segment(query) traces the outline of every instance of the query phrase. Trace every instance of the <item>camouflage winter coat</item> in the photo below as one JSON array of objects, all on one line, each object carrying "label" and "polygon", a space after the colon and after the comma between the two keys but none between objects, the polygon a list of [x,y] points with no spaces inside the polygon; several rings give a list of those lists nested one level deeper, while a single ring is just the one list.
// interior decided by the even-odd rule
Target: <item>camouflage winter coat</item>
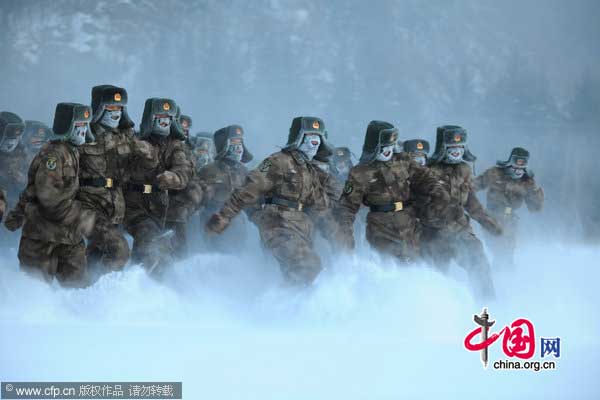
[{"label": "camouflage winter coat", "polygon": [[77,197],[85,207],[93,210],[101,215],[112,224],[121,224],[125,214],[125,200],[122,187],[129,182],[129,172],[134,168],[134,162],[148,168],[156,167],[157,161],[149,151],[149,146],[134,137],[133,129],[118,129],[111,130],[104,127],[100,124],[92,124],[91,128],[95,138],[95,142],[85,144],[79,147],[80,159],[80,191]]},{"label": "camouflage winter coat", "polygon": [[32,198],[25,207],[25,222],[22,233],[24,237],[35,240],[72,245],[80,244],[83,239],[83,234],[90,231],[93,226],[94,214],[82,209],[82,204],[75,198],[79,187],[79,156],[77,148],[66,142],[60,141],[53,141],[44,145],[40,151],[33,160],[29,169],[27,192],[32,193]]},{"label": "camouflage winter coat", "polygon": [[475,178],[474,183],[474,189],[478,191],[487,189],[486,197],[488,211],[497,216],[504,215],[508,216],[512,215],[514,211],[518,209],[525,203],[527,207],[530,211],[537,211],[541,210],[544,200],[544,193],[541,187],[537,185],[533,177],[525,176],[517,180],[513,179],[505,173],[504,169],[499,167],[492,167],[487,170],[481,175]]}]

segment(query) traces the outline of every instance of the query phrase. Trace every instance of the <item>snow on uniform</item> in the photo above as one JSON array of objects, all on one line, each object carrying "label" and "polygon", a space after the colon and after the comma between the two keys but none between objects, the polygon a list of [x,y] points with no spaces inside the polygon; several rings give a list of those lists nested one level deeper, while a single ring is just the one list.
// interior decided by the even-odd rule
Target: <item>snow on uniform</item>
[{"label": "snow on uniform", "polygon": [[371,246],[382,252],[392,255],[404,262],[414,261],[419,255],[419,228],[416,210],[413,203],[416,195],[430,198],[434,204],[443,203],[444,191],[441,184],[431,172],[412,161],[408,155],[400,154],[394,160],[391,155],[387,161],[377,160],[377,156],[391,147],[396,143],[398,134],[393,125],[382,121],[372,121],[367,129],[361,162],[351,170],[342,195],[335,211],[336,218],[340,224],[339,241],[345,248],[354,248],[354,238],[353,229],[355,216],[363,204],[371,209],[367,216],[366,237]]},{"label": "snow on uniform", "polygon": [[[477,297],[494,297],[494,292],[489,263],[483,249],[482,243],[475,235],[470,224],[469,217],[474,219],[480,223],[484,229],[498,235],[503,231],[495,220],[487,214],[477,199],[472,184],[472,167],[464,161],[474,161],[475,157],[469,152],[466,146],[466,132],[463,128],[456,126],[444,126],[437,129],[436,149],[429,162],[430,170],[435,173],[439,179],[445,182],[451,201],[451,207],[444,208],[442,212],[426,216],[429,220],[434,219],[440,228],[424,227],[423,238],[423,244],[425,252],[439,267],[445,269],[453,258],[467,271],[473,288]],[[446,152],[459,155],[456,159],[450,160]],[[457,154],[456,149],[460,150]]]},{"label": "snow on uniform", "polygon": [[284,277],[289,284],[306,285],[312,283],[321,270],[321,260],[313,249],[314,213],[327,209],[329,200],[322,185],[320,170],[298,149],[305,135],[318,135],[322,138],[315,158],[326,159],[332,151],[324,139],[324,126],[321,119],[312,117],[298,117],[293,120],[286,148],[268,157],[254,170],[249,173],[244,184],[234,191],[218,213],[213,215],[207,224],[207,230],[220,233],[227,227],[232,219],[243,209],[254,206],[263,198],[265,203],[259,217],[255,221],[259,228],[261,240],[266,249],[270,250],[279,263]]},{"label": "snow on uniform", "polygon": [[[535,212],[542,210],[544,199],[544,192],[536,183],[532,172],[527,167],[529,152],[521,148],[514,148],[508,160],[488,169],[481,175],[474,179],[474,187],[476,191],[486,190],[486,206],[488,212],[497,219],[503,229],[503,235],[498,237],[490,237],[490,245],[495,261],[506,262],[510,267],[513,263],[514,252],[516,245],[516,234],[519,219],[516,212],[525,203],[528,209]],[[511,177],[510,170],[515,167],[524,169],[522,177]]]},{"label": "snow on uniform", "polygon": [[[59,103],[56,109],[53,130],[57,138],[45,144],[32,162],[28,174],[28,191],[34,195],[33,200],[27,202],[25,210],[25,220],[18,252],[18,257],[22,269],[50,280],[55,277],[65,286],[81,287],[87,285],[86,260],[84,234],[93,228],[94,213],[84,209],[76,197],[79,186],[79,157],[76,141],[75,123],[85,123],[86,130],[92,115],[89,106],[71,103]],[[85,131],[79,140],[84,141]]]},{"label": "snow on uniform", "polygon": [[132,260],[138,262],[151,271],[158,267],[157,273],[173,258],[173,250],[169,240],[161,240],[161,236],[165,233],[166,218],[169,206],[169,191],[183,190],[187,185],[192,175],[192,164],[186,157],[181,132],[170,127],[175,117],[176,104],[172,99],[152,98],[146,100],[140,131],[141,138],[152,146],[153,159],[159,161],[152,167],[137,161],[141,155],[135,155],[129,171],[129,180],[125,187],[126,209],[124,223],[127,232],[133,237]]}]

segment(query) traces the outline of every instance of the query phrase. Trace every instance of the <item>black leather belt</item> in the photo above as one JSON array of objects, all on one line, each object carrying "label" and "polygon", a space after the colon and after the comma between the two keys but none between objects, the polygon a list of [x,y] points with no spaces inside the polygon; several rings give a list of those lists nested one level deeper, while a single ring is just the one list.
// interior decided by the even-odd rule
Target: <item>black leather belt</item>
[{"label": "black leather belt", "polygon": [[160,192],[162,191],[158,186],[150,184],[144,184],[128,183],[125,187],[127,191],[141,192],[144,194],[150,194],[154,192]]},{"label": "black leather belt", "polygon": [[306,210],[305,205],[302,203],[285,199],[283,198],[275,197],[271,197],[269,198],[265,198],[265,204],[273,204],[286,207],[290,209],[298,211],[302,211]]},{"label": "black leather belt", "polygon": [[111,178],[106,178],[101,177],[97,178],[83,178],[79,179],[80,186],[94,187],[115,188],[120,183],[116,180]]},{"label": "black leather belt", "polygon": [[401,201],[395,203],[380,205],[370,205],[369,207],[371,212],[395,212],[402,211],[404,208],[404,203]]}]

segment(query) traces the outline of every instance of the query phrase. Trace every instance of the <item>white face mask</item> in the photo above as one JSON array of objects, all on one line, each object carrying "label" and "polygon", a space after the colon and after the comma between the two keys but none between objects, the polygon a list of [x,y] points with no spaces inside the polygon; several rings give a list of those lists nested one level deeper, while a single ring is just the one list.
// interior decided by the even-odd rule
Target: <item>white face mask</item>
[{"label": "white face mask", "polygon": [[20,140],[19,138],[6,138],[2,143],[0,147],[0,151],[7,153],[9,153],[15,150],[15,149],[18,145]]},{"label": "white face mask", "polygon": [[414,157],[413,155],[413,160],[422,166],[425,166],[426,164],[426,157],[423,155],[415,155]]},{"label": "white face mask", "polygon": [[170,134],[171,118],[169,117],[163,117],[159,118],[155,118],[154,120],[153,129],[152,133],[162,136],[167,136]]},{"label": "white face mask", "polygon": [[301,152],[310,160],[312,160],[316,154],[318,150],[321,143],[321,139],[320,135],[314,134],[305,134],[302,142],[298,149]]},{"label": "white face mask", "polygon": [[243,145],[241,144],[230,144],[225,155],[225,159],[226,158],[233,161],[240,162],[242,158],[243,154]]},{"label": "white face mask", "polygon": [[525,169],[523,168],[508,167],[507,170],[509,176],[513,179],[517,180],[522,178],[525,174]]},{"label": "white face mask", "polygon": [[390,146],[386,146],[382,147],[380,153],[377,155],[376,160],[385,162],[390,160],[392,157],[393,153],[394,145],[388,145]]},{"label": "white face mask", "polygon": [[450,164],[455,164],[459,163],[463,161],[464,151],[465,151],[463,146],[455,146],[453,147],[447,147],[446,152],[445,161]]},{"label": "white face mask", "polygon": [[208,151],[201,153],[200,154],[196,153],[196,164],[198,169],[208,164],[211,160],[211,159],[210,155]]},{"label": "white face mask", "polygon": [[119,124],[122,114],[122,110],[105,110],[100,120],[100,123],[104,126],[110,128],[117,128]]},{"label": "white face mask", "polygon": [[88,123],[85,123],[81,125],[75,125],[73,129],[73,131],[69,138],[69,141],[76,146],[80,146],[84,144],[86,139],[86,137],[89,127]]}]

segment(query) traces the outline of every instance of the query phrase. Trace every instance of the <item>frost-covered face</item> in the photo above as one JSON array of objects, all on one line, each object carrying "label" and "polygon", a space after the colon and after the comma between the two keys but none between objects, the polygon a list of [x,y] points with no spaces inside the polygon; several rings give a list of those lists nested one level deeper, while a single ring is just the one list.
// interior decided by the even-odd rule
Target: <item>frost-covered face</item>
[{"label": "frost-covered face", "polygon": [[20,140],[20,138],[16,137],[5,138],[4,140],[0,146],[0,151],[4,152],[5,153],[9,153],[15,150],[15,149],[18,145]]},{"label": "frost-covered face", "polygon": [[422,166],[425,166],[426,164],[427,159],[425,155],[417,153],[412,156],[413,160]]},{"label": "frost-covered face", "polygon": [[90,125],[86,122],[76,122],[74,125],[73,130],[69,138],[69,141],[76,146],[82,146],[85,142],[87,133]]},{"label": "frost-covered face", "polygon": [[183,119],[182,121],[181,119],[181,124],[185,138],[189,138],[190,125],[189,124],[188,120]]},{"label": "frost-covered face", "polygon": [[40,149],[44,143],[45,142],[46,134],[45,129],[41,128],[39,128],[36,133],[32,136],[31,137],[29,141],[31,147],[35,149]]},{"label": "frost-covered face", "polygon": [[509,176],[513,179],[517,180],[522,178],[525,174],[525,170],[524,168],[516,167],[511,166],[506,169]]},{"label": "frost-covered face", "polygon": [[101,118],[100,123],[104,126],[110,128],[117,128],[119,124],[120,120],[122,116],[122,108],[119,106],[106,106]]},{"label": "frost-covered face", "polygon": [[197,149],[195,150],[196,160],[196,164],[198,168],[200,168],[208,164],[211,160],[210,154],[208,150],[206,149]]},{"label": "frost-covered face", "polygon": [[170,133],[171,122],[171,118],[167,115],[156,115],[154,120],[152,133],[162,136],[168,136]]},{"label": "frost-covered face", "polygon": [[455,164],[459,163],[463,161],[464,152],[465,152],[464,146],[448,146],[446,150],[446,152],[445,161],[450,164]]},{"label": "frost-covered face", "polygon": [[225,156],[228,159],[236,162],[240,162],[242,158],[244,149],[243,148],[243,144],[241,139],[237,138],[233,138],[228,140],[228,147]]},{"label": "frost-covered face", "polygon": [[382,147],[379,153],[376,158],[376,160],[385,162],[390,160],[392,158],[394,147],[394,145],[388,145],[390,146],[386,146]]},{"label": "frost-covered face", "polygon": [[317,153],[318,150],[321,143],[321,139],[320,135],[316,134],[304,134],[303,140],[298,149],[301,152],[311,161]]}]

